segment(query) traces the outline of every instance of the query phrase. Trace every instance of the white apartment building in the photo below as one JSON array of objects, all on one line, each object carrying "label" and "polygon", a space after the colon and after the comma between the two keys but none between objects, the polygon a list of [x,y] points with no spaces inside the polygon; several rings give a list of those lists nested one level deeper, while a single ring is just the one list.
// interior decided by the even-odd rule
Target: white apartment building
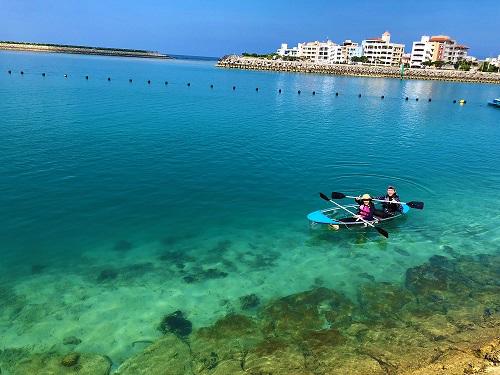
[{"label": "white apartment building", "polygon": [[442,35],[436,36],[422,36],[420,42],[414,42],[413,45],[410,66],[413,67],[422,67],[424,62],[429,61],[442,61],[449,64],[454,64],[460,60],[466,59],[468,47],[459,44],[448,36]]},{"label": "white apartment building", "polygon": [[433,61],[433,57],[438,47],[438,42],[430,42],[430,36],[422,36],[420,41],[413,42],[411,55],[410,62],[410,67],[421,68],[425,65],[422,64],[427,61]]},{"label": "white apartment building", "polygon": [[297,47],[289,48],[287,44],[283,43],[276,53],[280,56],[290,56],[299,57],[312,62],[323,64],[330,64],[339,63],[342,59],[342,47],[329,40],[325,42],[316,41],[312,42],[299,43]]},{"label": "white apartment building", "polygon": [[500,68],[500,55],[497,56],[499,57],[491,57],[485,58],[485,60],[484,61],[491,65],[492,65],[496,67]]},{"label": "white apartment building", "polygon": [[362,42],[362,54],[367,57],[367,62],[376,65],[399,66],[401,63],[402,57],[404,53],[404,44],[390,43],[390,33],[386,31],[381,38],[375,38],[364,40]]},{"label": "white apartment building", "polygon": [[280,48],[278,49],[276,53],[280,56],[292,56],[297,57],[298,53],[299,52],[298,47],[294,47],[290,48],[289,47],[287,43],[282,43]]}]

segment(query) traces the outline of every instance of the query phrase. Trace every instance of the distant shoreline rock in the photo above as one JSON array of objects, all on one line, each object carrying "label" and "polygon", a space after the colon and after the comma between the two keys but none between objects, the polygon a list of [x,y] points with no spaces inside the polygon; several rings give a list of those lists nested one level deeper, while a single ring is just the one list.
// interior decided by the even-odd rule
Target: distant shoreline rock
[{"label": "distant shoreline rock", "polygon": [[[342,75],[364,77],[396,78],[401,79],[401,72],[400,67],[365,65],[336,64],[332,65],[320,64],[305,61],[285,61],[277,59],[273,60],[261,58],[246,57],[234,55],[230,55],[220,59],[216,65],[217,67],[253,70],[261,70],[285,72],[312,73],[321,74]],[[464,71],[454,70],[405,68],[403,79],[432,80],[462,82],[483,83],[500,84],[500,73],[488,73],[476,71]]]},{"label": "distant shoreline rock", "polygon": [[162,53],[152,51],[128,49],[110,48],[86,46],[49,44],[22,42],[0,41],[0,50],[33,52],[50,53],[62,53],[73,54],[94,55],[111,56],[122,57],[151,58],[160,59],[171,59],[172,57]]}]

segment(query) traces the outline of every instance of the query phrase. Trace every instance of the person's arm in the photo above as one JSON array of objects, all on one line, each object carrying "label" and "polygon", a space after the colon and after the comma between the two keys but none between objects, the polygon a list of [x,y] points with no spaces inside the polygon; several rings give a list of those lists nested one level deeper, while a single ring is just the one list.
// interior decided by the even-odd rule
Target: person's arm
[{"label": "person's arm", "polygon": [[[403,206],[400,204],[396,204],[397,206],[396,210],[402,212],[403,210]],[[392,201],[401,202],[399,196],[395,196]]]}]

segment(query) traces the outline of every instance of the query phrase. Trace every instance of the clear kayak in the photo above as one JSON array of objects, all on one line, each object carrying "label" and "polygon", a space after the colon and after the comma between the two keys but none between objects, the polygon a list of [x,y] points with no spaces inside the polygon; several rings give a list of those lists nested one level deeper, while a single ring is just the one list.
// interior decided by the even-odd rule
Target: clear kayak
[{"label": "clear kayak", "polygon": [[[362,226],[366,226],[365,222],[361,221],[342,221],[346,219],[346,214],[344,210],[339,207],[334,207],[328,209],[315,211],[307,215],[308,220],[310,221],[311,225],[336,225],[348,227]],[[380,217],[374,216],[374,220],[368,222],[374,225],[377,224],[393,220],[397,218],[405,215],[409,212],[410,208],[407,204],[402,204],[403,209],[402,212],[397,213],[392,216],[384,217]],[[346,205],[345,208],[357,210],[360,205]],[[352,220],[350,217],[348,220]]]}]

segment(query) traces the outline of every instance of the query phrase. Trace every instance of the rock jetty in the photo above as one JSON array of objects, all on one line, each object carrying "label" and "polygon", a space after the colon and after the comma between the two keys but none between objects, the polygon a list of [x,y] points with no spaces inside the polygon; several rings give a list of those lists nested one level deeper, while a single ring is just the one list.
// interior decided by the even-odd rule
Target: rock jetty
[{"label": "rock jetty", "polygon": [[98,55],[124,57],[152,58],[163,59],[168,59],[171,58],[167,55],[152,51],[128,49],[109,48],[86,46],[67,45],[49,44],[45,44],[22,42],[0,41],[0,50],[21,51],[33,52],[52,53],[82,54],[87,55]]},{"label": "rock jetty", "polygon": [[[342,64],[328,65],[320,64],[304,61],[284,61],[279,59],[273,60],[231,55],[221,58],[217,63],[216,67],[255,70],[261,70],[287,72],[309,73],[353,76],[364,77],[373,77],[396,78],[401,79],[401,71],[399,67],[381,66],[355,65]],[[500,73],[490,73],[475,71],[466,71],[439,69],[432,68],[428,69],[406,68],[404,71],[404,79],[437,80],[444,81],[467,82],[500,84]]]}]

